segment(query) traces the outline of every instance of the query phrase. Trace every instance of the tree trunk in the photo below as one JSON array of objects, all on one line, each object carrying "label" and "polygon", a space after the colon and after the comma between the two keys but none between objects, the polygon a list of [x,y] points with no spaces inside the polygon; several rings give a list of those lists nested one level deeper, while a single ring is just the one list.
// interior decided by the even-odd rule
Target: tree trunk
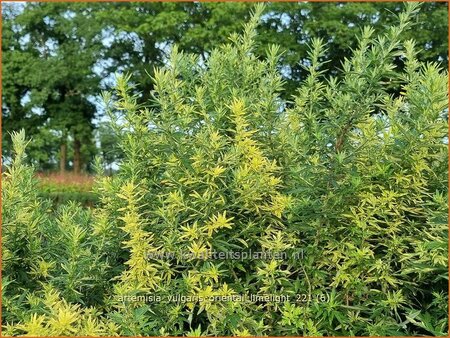
[{"label": "tree trunk", "polygon": [[73,162],[74,166],[73,166],[75,175],[76,174],[80,174],[81,170],[81,143],[77,136],[74,136],[74,160]]},{"label": "tree trunk", "polygon": [[67,145],[64,139],[64,144],[63,142],[60,146],[60,173],[64,173],[66,171],[67,153]]}]

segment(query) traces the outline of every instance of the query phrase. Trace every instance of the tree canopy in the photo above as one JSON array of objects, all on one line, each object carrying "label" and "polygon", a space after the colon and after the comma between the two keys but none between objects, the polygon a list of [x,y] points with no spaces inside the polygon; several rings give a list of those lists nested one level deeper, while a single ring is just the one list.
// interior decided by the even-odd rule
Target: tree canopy
[{"label": "tree canopy", "polygon": [[[89,164],[96,153],[105,153],[105,149],[97,149],[100,144],[93,131],[103,119],[104,111],[96,101],[102,91],[114,85],[113,73],[131,73],[140,93],[139,102],[147,102],[155,85],[152,79],[154,67],[164,66],[174,45],[180,50],[199,54],[202,64],[209,58],[212,47],[227,42],[230,34],[239,31],[248,19],[253,5],[249,3],[141,3],[137,2],[119,3],[57,3],[37,2],[24,4],[8,3],[3,5],[3,44],[3,96],[2,117],[3,143],[2,156],[11,156],[10,131],[24,128],[34,141],[27,150],[34,155],[30,157],[40,169],[72,168],[76,171],[89,169]],[[307,75],[307,51],[313,38],[323,38],[327,43],[327,66],[323,68],[328,74],[339,74],[343,62],[357,43],[356,35],[364,25],[370,25],[377,33],[385,31],[392,21],[392,13],[398,13],[402,7],[400,3],[370,3],[273,3],[266,6],[258,30],[256,56],[265,59],[265,47],[274,43],[280,46],[281,56],[277,66],[286,84],[282,98],[289,103],[299,84]],[[418,57],[420,61],[437,61],[447,68],[447,3],[430,2],[423,5],[412,30],[402,33],[404,39],[413,37],[419,50]]]}]

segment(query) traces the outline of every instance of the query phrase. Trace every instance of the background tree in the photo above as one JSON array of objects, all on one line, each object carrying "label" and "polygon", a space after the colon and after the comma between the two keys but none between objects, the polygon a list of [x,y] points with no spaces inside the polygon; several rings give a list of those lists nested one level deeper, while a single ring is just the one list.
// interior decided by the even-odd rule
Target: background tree
[{"label": "background tree", "polygon": [[89,161],[94,149],[92,141],[93,120],[96,112],[95,106],[91,101],[93,96],[97,94],[101,77],[95,71],[95,65],[101,56],[102,44],[95,29],[95,20],[91,21],[90,9],[82,4],[75,4],[69,8],[65,4],[49,3],[28,3],[23,10],[17,11],[14,5],[8,5],[4,11],[5,24],[3,32],[4,73],[3,82],[3,137],[6,145],[4,154],[8,155],[9,150],[8,143],[10,131],[22,127],[36,140],[43,140],[31,145],[31,151],[43,153],[46,149],[41,146],[56,141],[48,158],[43,158],[55,166],[59,154],[60,169],[64,171],[67,165],[68,142],[72,141],[73,154],[72,165],[75,172],[80,172],[83,164]]},{"label": "background tree", "polygon": [[[3,145],[3,156],[9,156],[11,151],[8,132],[24,128],[34,141],[28,150],[31,159],[42,169],[54,169],[59,161],[62,172],[68,166],[66,159],[71,161],[76,172],[86,165],[96,150],[92,132],[103,113],[102,109],[92,103],[102,90],[114,86],[113,73],[130,73],[140,95],[138,101],[145,104],[150,97],[155,84],[152,79],[154,67],[164,66],[173,45],[177,44],[181,51],[192,52],[200,56],[199,62],[204,63],[209,58],[212,47],[229,41],[228,35],[239,30],[248,19],[252,3],[164,3],[115,2],[109,3],[74,3],[66,4],[44,3],[5,4],[3,10]],[[329,47],[324,57],[329,63],[321,68],[329,75],[339,75],[342,61],[351,55],[348,47],[355,48],[357,44],[356,36],[362,25],[370,25],[378,33],[383,33],[392,22],[392,13],[401,12],[401,3],[302,3],[273,3],[266,6],[258,31],[256,55],[264,60],[266,45],[274,43],[278,44],[282,53],[278,67],[287,85],[281,99],[289,101],[307,75],[307,50],[313,38],[323,38]],[[426,2],[418,16],[413,30],[402,33],[402,38],[414,38],[419,49],[418,58],[422,61],[440,61],[445,68],[448,64],[447,51],[447,2]],[[100,150],[104,155],[108,150]],[[396,63],[401,66],[401,59]]]},{"label": "background tree", "polygon": [[[362,26],[369,25],[378,33],[384,32],[388,26],[392,24],[393,17],[392,13],[397,14],[402,11],[403,5],[399,2],[366,2],[362,3],[342,2],[320,3],[273,3],[267,7],[265,16],[258,30],[258,38],[260,45],[259,54],[262,55],[264,51],[262,46],[272,43],[278,44],[283,52],[280,69],[287,83],[287,89],[284,97],[289,99],[299,85],[307,76],[307,71],[304,66],[308,66],[307,52],[313,38],[320,38],[327,42],[328,46],[327,52],[323,57],[327,59],[327,65],[321,68],[329,74],[337,75],[342,68],[341,64],[344,59],[350,57],[352,48],[356,48],[358,42],[356,37]],[[421,11],[415,19],[415,26],[413,30],[401,33],[404,39],[414,38],[419,52],[418,56],[421,61],[441,61],[444,67],[448,67],[448,41],[444,38],[447,34],[448,20],[447,2],[428,2],[423,4]]]},{"label": "background tree", "polygon": [[123,157],[122,151],[118,145],[118,139],[116,134],[109,122],[103,122],[99,124],[97,129],[98,137],[100,144],[101,156],[103,160],[105,166],[108,170],[109,175],[112,175],[114,169],[113,168],[114,164],[121,160]]}]

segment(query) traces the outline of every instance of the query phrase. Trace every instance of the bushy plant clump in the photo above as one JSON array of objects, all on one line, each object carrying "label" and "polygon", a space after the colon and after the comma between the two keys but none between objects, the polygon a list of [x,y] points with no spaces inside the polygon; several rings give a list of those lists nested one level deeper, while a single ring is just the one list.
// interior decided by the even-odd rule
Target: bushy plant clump
[{"label": "bushy plant clump", "polygon": [[[265,61],[253,56],[255,30],[262,7],[258,8],[241,35],[232,35],[230,43],[213,50],[206,63],[173,48],[168,67],[155,71],[153,99],[147,105],[138,105],[131,77],[118,77],[116,93],[103,94],[125,157],[117,177],[98,176],[95,187],[100,203],[92,210],[85,210],[74,203],[61,207],[53,215],[47,202],[36,195],[32,169],[21,163],[25,141],[24,133],[14,134],[16,160],[3,179],[3,330],[6,335],[238,335],[446,335],[448,331],[447,136],[448,74],[437,65],[417,62],[414,41],[399,41],[400,32],[408,28],[418,6],[410,3],[385,35],[375,36],[371,28],[363,28],[358,46],[336,77],[324,77],[320,70],[326,63],[326,49],[322,40],[313,41],[307,68],[310,74],[290,103],[279,99],[284,86],[277,68],[279,55],[277,47],[269,47]],[[204,259],[209,252],[244,252],[289,253],[284,259]],[[289,300],[249,300],[254,295],[289,296]],[[211,297],[248,296],[247,301],[220,301]],[[181,295],[188,300],[168,300]]]}]

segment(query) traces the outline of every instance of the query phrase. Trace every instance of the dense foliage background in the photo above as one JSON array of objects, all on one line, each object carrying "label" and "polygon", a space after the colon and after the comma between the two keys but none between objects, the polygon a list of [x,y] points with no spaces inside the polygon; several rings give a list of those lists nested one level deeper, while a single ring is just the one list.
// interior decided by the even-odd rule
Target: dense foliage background
[{"label": "dense foliage background", "polygon": [[[155,84],[152,79],[154,68],[165,65],[172,46],[177,43],[179,50],[197,54],[204,63],[214,47],[226,42],[231,33],[240,31],[243,23],[249,19],[252,3],[143,3],[139,2],[119,3],[48,3],[44,2],[14,3],[2,3],[2,49],[3,55],[2,94],[3,142],[2,155],[6,162],[10,161],[12,148],[9,132],[24,129],[33,140],[27,149],[29,160],[41,171],[67,170],[92,172],[92,160],[95,155],[102,155],[106,165],[114,169],[122,153],[113,146],[117,141],[112,138],[99,97],[102,89],[110,90],[114,83],[114,72],[130,72],[140,94],[139,102],[146,102]],[[273,43],[280,45],[281,54],[277,67],[285,82],[284,89],[280,94],[282,99],[290,101],[297,88],[307,75],[304,65],[308,65],[307,50],[313,38],[321,38],[327,42],[328,49],[324,55],[329,62],[322,69],[329,74],[339,76],[342,62],[357,44],[356,36],[362,26],[369,25],[378,33],[383,33],[391,25],[394,15],[403,9],[400,2],[344,3],[275,3],[266,5],[258,30],[254,54],[264,59],[266,46]],[[415,28],[401,33],[403,38],[415,38],[419,61],[438,61],[447,68],[447,29],[448,25],[447,2],[426,2],[415,20]]]},{"label": "dense foliage background", "polygon": [[[329,42],[320,38],[311,39],[303,71],[304,79],[295,92],[282,74],[283,57],[279,46],[268,46],[264,57],[260,57],[261,44],[257,29],[260,19],[264,23],[264,8],[258,5],[241,34],[232,34],[228,43],[213,48],[206,57],[172,48],[165,67],[156,68],[151,75],[152,90],[145,101],[139,91],[140,75],[117,76],[115,91],[101,94],[111,123],[107,128],[123,158],[117,175],[109,176],[100,156],[95,163],[97,175],[93,188],[99,203],[91,209],[74,202],[62,203],[54,209],[52,201],[39,195],[39,183],[27,159],[25,131],[11,133],[14,157],[2,179],[3,334],[40,336],[63,335],[204,335],[278,335],[335,336],[448,335],[448,87],[448,72],[437,62],[421,62],[415,40],[405,39],[420,16],[417,4],[410,3],[397,15],[391,14],[392,25],[380,32],[368,25],[355,36],[355,49],[348,51],[339,71],[333,65]],[[286,259],[205,259],[203,255],[209,252],[288,252]],[[265,295],[291,296],[288,301],[216,301],[210,297]],[[180,295],[193,297],[186,301],[168,301],[168,297]],[[140,296],[160,296],[161,300],[132,298]],[[162,252],[173,254],[169,257],[157,257]]]}]

